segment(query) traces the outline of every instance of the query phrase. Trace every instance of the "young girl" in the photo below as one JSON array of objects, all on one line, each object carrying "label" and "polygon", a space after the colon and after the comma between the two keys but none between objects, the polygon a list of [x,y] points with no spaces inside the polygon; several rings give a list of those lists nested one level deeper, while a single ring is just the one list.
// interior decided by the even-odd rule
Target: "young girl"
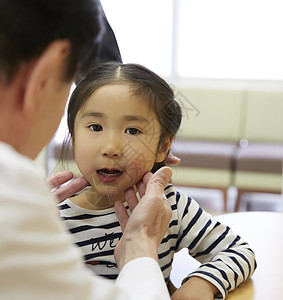
[{"label": "young girl", "polygon": [[[127,207],[124,196],[124,191],[136,185],[145,173],[156,170],[163,165],[172,141],[178,130],[181,122],[181,110],[170,87],[163,79],[144,67],[134,64],[107,63],[99,66],[78,84],[70,99],[68,110],[68,124],[76,162],[80,171],[90,184],[89,188],[59,204],[61,216],[72,234],[74,241],[81,249],[87,264],[95,273],[111,279],[116,279],[118,272],[114,257],[114,249],[122,234],[121,229],[113,208],[115,201],[120,200]],[[214,294],[219,299],[224,299],[228,291],[232,290],[252,275],[256,266],[254,254],[245,241],[226,226],[219,223],[201,209],[194,200],[178,192],[173,185],[169,183],[164,192],[170,202],[173,214],[169,228],[160,245],[158,254],[160,267],[168,283],[174,253],[186,247],[191,255],[202,263],[201,267],[187,277],[180,289],[173,294],[172,299],[200,299],[214,299]]]}]

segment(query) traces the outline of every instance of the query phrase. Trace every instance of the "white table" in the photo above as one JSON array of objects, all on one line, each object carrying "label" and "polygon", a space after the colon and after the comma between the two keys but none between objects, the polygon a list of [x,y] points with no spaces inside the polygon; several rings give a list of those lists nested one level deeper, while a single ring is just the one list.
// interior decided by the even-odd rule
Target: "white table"
[{"label": "white table", "polygon": [[[226,300],[279,300],[283,299],[283,213],[269,212],[240,212],[236,213],[226,214],[215,217],[222,223],[227,225],[235,232],[244,238],[250,245],[256,255],[258,265],[256,271],[250,279],[228,294]],[[182,280],[186,275],[196,269],[200,264],[186,253],[186,251],[183,250],[175,255],[171,276],[172,283],[178,288]]]}]

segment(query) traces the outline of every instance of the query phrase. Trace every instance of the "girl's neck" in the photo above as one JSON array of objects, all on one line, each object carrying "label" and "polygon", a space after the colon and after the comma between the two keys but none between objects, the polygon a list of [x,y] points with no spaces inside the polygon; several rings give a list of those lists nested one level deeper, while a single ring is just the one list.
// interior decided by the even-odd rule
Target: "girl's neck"
[{"label": "girl's neck", "polygon": [[78,206],[85,209],[96,210],[101,210],[109,208],[114,207],[114,203],[118,200],[122,201],[123,202],[125,201],[124,192],[115,195],[115,193],[110,196],[111,195],[102,195],[97,193],[93,187],[90,188],[75,196],[69,200]]}]

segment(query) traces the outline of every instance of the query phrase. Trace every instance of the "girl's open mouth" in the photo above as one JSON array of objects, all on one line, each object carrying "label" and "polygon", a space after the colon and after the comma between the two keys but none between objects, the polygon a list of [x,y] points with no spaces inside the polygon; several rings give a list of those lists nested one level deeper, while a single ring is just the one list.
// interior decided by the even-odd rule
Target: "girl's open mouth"
[{"label": "girl's open mouth", "polygon": [[97,170],[97,174],[99,178],[99,179],[105,182],[112,182],[119,178],[123,173],[123,172],[117,169],[110,169],[105,168]]}]

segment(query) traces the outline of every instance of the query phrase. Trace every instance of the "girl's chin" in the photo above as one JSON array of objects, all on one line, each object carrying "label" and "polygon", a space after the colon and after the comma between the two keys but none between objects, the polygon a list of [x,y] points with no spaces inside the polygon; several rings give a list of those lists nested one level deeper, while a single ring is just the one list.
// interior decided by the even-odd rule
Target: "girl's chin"
[{"label": "girl's chin", "polygon": [[97,185],[93,187],[93,189],[97,195],[97,197],[105,198],[106,199],[111,199],[109,200],[114,201],[121,200],[123,197],[124,199],[124,191],[118,187],[112,186],[102,187],[104,188],[99,187],[99,185]]},{"label": "girl's chin", "polygon": [[108,208],[113,207],[115,202],[118,200],[124,201],[125,199],[121,194],[116,191],[109,191],[108,193],[104,191],[93,191],[90,189],[85,192],[85,194],[86,198],[84,199],[88,202],[89,206],[93,209],[104,209]]}]

